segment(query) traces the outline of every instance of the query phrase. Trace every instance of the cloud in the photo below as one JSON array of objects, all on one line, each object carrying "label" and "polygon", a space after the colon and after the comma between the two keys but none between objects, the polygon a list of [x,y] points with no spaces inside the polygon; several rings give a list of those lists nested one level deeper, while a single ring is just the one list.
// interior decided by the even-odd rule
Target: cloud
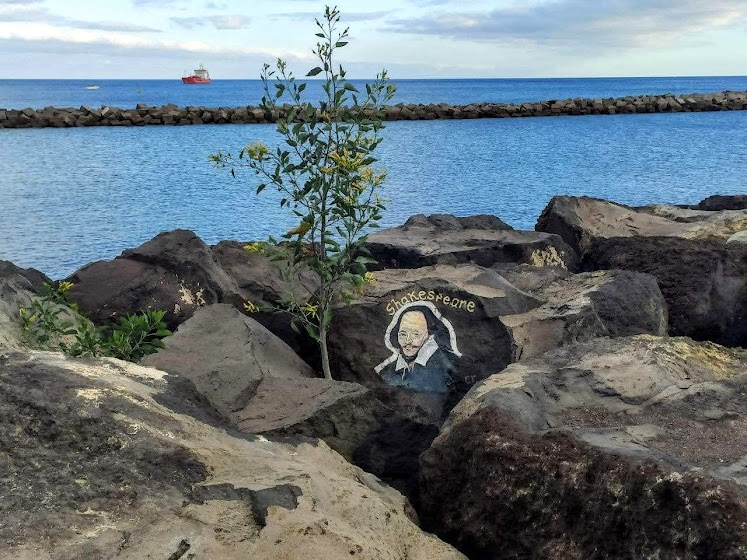
[{"label": "cloud", "polygon": [[27,7],[18,7],[6,11],[0,12],[0,23],[5,22],[15,22],[44,23],[55,26],[106,31],[137,32],[160,32],[160,30],[154,28],[127,22],[95,21],[80,20],[53,14],[45,8],[39,7],[25,8]]},{"label": "cloud", "polygon": [[528,43],[566,47],[574,49],[660,46],[681,38],[687,40],[696,33],[733,27],[747,21],[747,3],[743,0],[642,0],[611,0],[607,2],[589,2],[585,0],[556,0],[537,4],[483,11],[439,12],[425,16],[394,20],[388,27],[389,31],[446,37],[459,40]]},{"label": "cloud", "polygon": [[24,5],[37,4],[42,2],[42,0],[0,0],[0,5]]},{"label": "cloud", "polygon": [[[392,13],[390,9],[385,11],[367,12],[346,12],[341,14],[341,23],[344,24],[348,22],[363,21],[370,21],[383,18]],[[291,13],[277,13],[272,15],[272,17],[302,21],[312,21],[320,18],[319,12],[295,12]]]},{"label": "cloud", "polygon": [[179,41],[127,34],[104,32],[100,30],[85,29],[67,30],[43,23],[35,24],[13,25],[0,23],[0,40],[12,42],[56,53],[61,48],[71,49],[84,53],[105,51],[111,54],[130,54],[135,53],[164,55],[169,53],[242,56],[258,56],[275,59],[279,57],[307,61],[311,56],[307,53],[293,50],[244,47],[228,47],[209,42],[193,40]]},{"label": "cloud", "polygon": [[216,29],[225,30],[234,30],[248,27],[251,20],[247,16],[235,14],[233,15],[217,15],[198,17],[172,17],[171,21],[184,28],[191,29],[205,25],[209,23],[213,25]]}]

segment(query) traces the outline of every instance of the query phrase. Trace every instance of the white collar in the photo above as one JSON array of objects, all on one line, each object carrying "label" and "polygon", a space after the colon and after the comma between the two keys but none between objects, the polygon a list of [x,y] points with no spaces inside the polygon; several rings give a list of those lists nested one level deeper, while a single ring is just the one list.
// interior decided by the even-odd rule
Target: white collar
[{"label": "white collar", "polygon": [[[439,350],[439,347],[435,340],[433,335],[431,335],[420,348],[413,363],[421,366],[425,366],[434,353]],[[403,373],[403,377],[410,370],[410,366],[406,361],[400,352],[398,355],[395,367],[395,371],[405,370]]]}]

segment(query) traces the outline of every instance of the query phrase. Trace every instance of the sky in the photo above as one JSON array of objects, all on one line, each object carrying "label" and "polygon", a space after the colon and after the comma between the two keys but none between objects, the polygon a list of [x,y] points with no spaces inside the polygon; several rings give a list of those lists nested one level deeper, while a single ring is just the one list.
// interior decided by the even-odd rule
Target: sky
[{"label": "sky", "polygon": [[[398,0],[338,1],[343,25],[350,28],[350,41],[338,56],[351,78],[371,78],[384,67],[392,78],[663,76],[747,75],[747,0]],[[0,0],[0,61],[3,78],[150,79],[176,78],[203,62],[215,79],[257,79],[263,63],[283,58],[298,75],[315,66],[311,50],[316,43],[314,19],[322,15],[325,3],[312,0]]]}]

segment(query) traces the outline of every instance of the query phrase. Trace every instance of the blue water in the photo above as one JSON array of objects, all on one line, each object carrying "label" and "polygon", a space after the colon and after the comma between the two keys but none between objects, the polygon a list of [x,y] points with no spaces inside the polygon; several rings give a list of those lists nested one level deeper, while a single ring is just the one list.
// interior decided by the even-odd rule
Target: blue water
[{"label": "blue water", "polygon": [[[389,200],[384,225],[398,225],[413,213],[496,214],[517,228],[532,229],[538,216],[551,197],[558,194],[590,195],[634,205],[653,203],[694,203],[713,193],[731,194],[747,192],[747,111],[734,112],[654,114],[454,121],[391,122],[387,125],[378,163],[389,171],[384,194]],[[253,139],[273,144],[279,140],[272,125],[208,125],[202,126],[121,128],[117,127],[23,130],[0,130],[0,259],[9,259],[21,266],[38,268],[54,278],[63,278],[90,261],[112,258],[128,247],[136,246],[161,231],[177,228],[190,228],[211,244],[223,239],[261,239],[294,226],[292,218],[278,208],[275,192],[254,196],[255,177],[247,174],[233,180],[227,171],[213,169],[206,156],[220,149],[238,150]],[[597,82],[557,96],[537,92],[566,89],[566,80],[542,80],[544,89],[523,89],[525,80],[513,80],[518,90],[492,93],[510,98],[595,96]],[[489,94],[486,84],[495,80],[431,81],[430,95],[448,96],[466,104],[477,99],[467,91]],[[632,88],[665,89],[677,93],[670,80],[648,79],[648,86],[632,79],[628,87],[613,79],[621,91],[610,95],[633,93]],[[713,78],[687,79],[687,92],[747,88],[747,84],[711,88]],[[205,105],[237,105],[229,101]],[[426,80],[417,87],[428,90]]]},{"label": "blue water", "polygon": [[[731,77],[608,78],[518,79],[396,80],[397,92],[395,102],[467,104],[473,102],[501,102],[510,103],[581,97],[595,98],[618,97],[628,95],[704,93],[728,90],[735,91],[747,91],[747,76]],[[96,81],[70,80],[0,80],[0,108],[13,109],[25,108],[97,106],[106,105],[122,108],[133,108],[139,103],[154,105],[172,103],[182,106],[233,107],[257,105],[263,94],[261,80],[216,80],[210,85],[183,85],[179,79],[169,80],[108,80]],[[319,81],[309,81],[307,92],[312,98],[322,95]],[[86,85],[95,84],[101,87],[97,90],[85,90]],[[362,81],[353,81],[362,90]]]}]

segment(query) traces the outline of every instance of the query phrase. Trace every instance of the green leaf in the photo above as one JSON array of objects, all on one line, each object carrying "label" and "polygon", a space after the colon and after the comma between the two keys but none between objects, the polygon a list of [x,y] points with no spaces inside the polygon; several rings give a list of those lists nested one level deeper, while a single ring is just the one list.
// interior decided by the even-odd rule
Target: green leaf
[{"label": "green leaf", "polygon": [[322,72],[322,68],[318,67],[316,67],[312,69],[305,75],[308,77],[312,77],[317,75],[321,73]]}]

